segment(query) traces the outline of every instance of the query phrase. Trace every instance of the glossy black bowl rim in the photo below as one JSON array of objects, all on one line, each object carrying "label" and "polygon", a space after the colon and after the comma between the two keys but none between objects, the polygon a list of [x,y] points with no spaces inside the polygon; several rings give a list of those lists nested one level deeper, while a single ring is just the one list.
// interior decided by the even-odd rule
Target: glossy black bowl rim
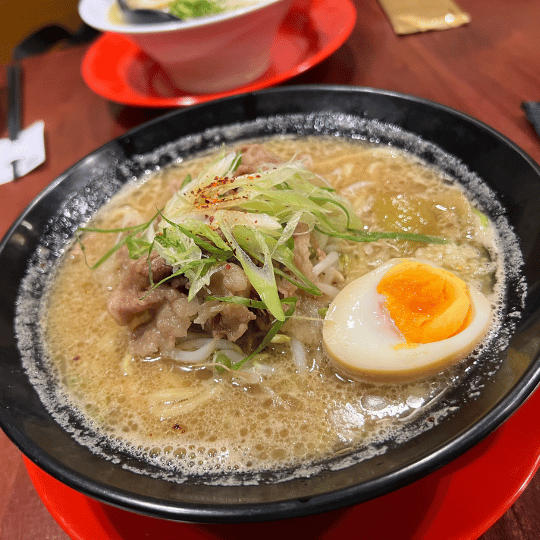
[{"label": "glossy black bowl rim", "polygon": [[[66,467],[52,458],[37,445],[30,443],[10,422],[4,411],[0,410],[0,427],[24,455],[44,471],[68,486],[98,500],[120,508],[151,516],[182,521],[206,523],[215,522],[223,523],[250,522],[299,517],[332,510],[378,497],[395,490],[423,477],[453,460],[477,444],[510,417],[525,401],[540,382],[540,368],[537,357],[510,392],[479,421],[470,429],[462,433],[425,458],[390,474],[353,487],[332,491],[303,500],[295,498],[277,502],[222,505],[203,504],[185,505],[180,509],[173,503],[139,495],[102,485]],[[215,105],[225,107],[232,102],[262,95],[278,100],[291,93],[316,94],[341,93],[383,95],[421,104],[448,113],[476,126],[509,147],[526,161],[540,178],[540,168],[529,155],[509,139],[486,124],[464,113],[438,103],[422,98],[391,91],[364,87],[320,85],[278,87],[224,98],[179,110],[174,110],[141,125],[102,146],[72,166],[49,185],[36,197],[12,225],[0,244],[0,253],[4,250],[7,241],[26,216],[46,195],[52,191],[82,163],[96,153],[104,150],[116,140],[137,138],[137,133],[185,111],[197,111]]]}]

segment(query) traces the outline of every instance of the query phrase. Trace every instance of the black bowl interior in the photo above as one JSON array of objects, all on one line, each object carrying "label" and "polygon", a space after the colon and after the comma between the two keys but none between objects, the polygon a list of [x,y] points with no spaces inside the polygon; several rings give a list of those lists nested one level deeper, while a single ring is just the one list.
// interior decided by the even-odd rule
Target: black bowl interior
[{"label": "black bowl interior", "polygon": [[[199,522],[259,521],[307,515],[365,501],[406,485],[454,459],[482,439],[511,415],[535,388],[540,378],[539,273],[540,235],[540,169],[524,152],[491,128],[463,114],[432,102],[393,93],[361,88],[309,86],[273,89],[237,96],[170,113],[136,129],[98,149],[59,177],[33,202],[12,227],[0,245],[0,306],[0,426],[21,450],[40,467],[69,486],[109,504],[150,515],[171,519]],[[516,329],[505,351],[497,354],[498,370],[479,369],[466,385],[448,396],[448,405],[456,410],[416,438],[389,445],[386,452],[366,460],[353,459],[346,468],[339,460],[327,463],[318,472],[276,483],[271,475],[257,486],[244,482],[229,486],[208,486],[200,479],[181,483],[151,476],[148,467],[125,455],[95,455],[75,440],[43,405],[20,357],[32,355],[39,366],[40,352],[35,343],[35,311],[27,311],[27,335],[19,344],[13,330],[16,304],[21,288],[28,289],[28,282],[24,277],[31,261],[35,272],[46,272],[76,227],[84,221],[126,181],[176,157],[243,138],[285,132],[333,134],[383,140],[387,138],[439,164],[440,153],[457,157],[440,161],[459,176],[478,175],[496,193],[498,202],[487,209],[493,219],[507,219],[519,239],[525,265],[509,282],[507,298],[508,324]],[[39,299],[40,286],[33,283],[25,294]],[[523,302],[521,274],[528,284],[528,292]],[[379,123],[395,125],[395,130],[379,131]],[[523,313],[519,323],[514,323],[513,311]],[[407,132],[420,136],[413,145]],[[249,128],[237,129],[239,123]]]}]

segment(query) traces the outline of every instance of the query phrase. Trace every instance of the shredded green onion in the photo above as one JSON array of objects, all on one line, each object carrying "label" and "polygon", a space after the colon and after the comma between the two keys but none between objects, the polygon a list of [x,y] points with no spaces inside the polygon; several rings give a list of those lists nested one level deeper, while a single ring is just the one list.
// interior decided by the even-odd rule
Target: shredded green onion
[{"label": "shredded green onion", "polygon": [[169,9],[170,13],[181,19],[187,19],[206,16],[220,13],[225,10],[218,2],[207,0],[175,0],[169,4]]},{"label": "shredded green onion", "polygon": [[472,207],[472,210],[475,215],[479,218],[480,222],[482,228],[487,229],[489,226],[489,220],[487,216],[475,207]]}]

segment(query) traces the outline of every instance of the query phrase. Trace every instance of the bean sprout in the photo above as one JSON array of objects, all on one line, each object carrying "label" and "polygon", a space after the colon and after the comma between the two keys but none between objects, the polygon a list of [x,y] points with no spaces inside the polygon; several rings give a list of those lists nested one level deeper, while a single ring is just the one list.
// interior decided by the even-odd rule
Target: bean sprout
[{"label": "bean sprout", "polygon": [[339,289],[338,288],[323,282],[317,282],[317,285],[322,292],[333,298],[339,293]]},{"label": "bean sprout", "polygon": [[293,360],[298,371],[303,372],[307,371],[307,359],[305,350],[303,345],[296,337],[291,337],[290,344]]},{"label": "bean sprout", "polygon": [[194,363],[192,364],[204,362],[216,349],[218,340],[216,338],[208,340],[207,343],[194,350],[187,350],[176,348],[168,352],[167,356],[173,360],[179,362]]},{"label": "bean sprout", "polygon": [[322,272],[334,264],[339,261],[339,254],[335,251],[331,251],[333,252],[328,253],[326,257],[314,266],[313,267],[313,273],[316,277]]}]

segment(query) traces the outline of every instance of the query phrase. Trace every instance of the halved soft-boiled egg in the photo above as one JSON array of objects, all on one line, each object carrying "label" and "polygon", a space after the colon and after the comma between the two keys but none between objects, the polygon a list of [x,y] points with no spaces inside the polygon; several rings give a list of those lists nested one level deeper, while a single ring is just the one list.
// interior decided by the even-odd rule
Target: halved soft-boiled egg
[{"label": "halved soft-boiled egg", "polygon": [[393,259],[347,285],[335,298],[328,309],[323,326],[323,344],[330,359],[348,375],[374,381],[395,381],[415,378],[438,372],[470,354],[487,334],[492,316],[491,302],[477,289],[467,284],[457,276],[427,261],[412,259]]}]

